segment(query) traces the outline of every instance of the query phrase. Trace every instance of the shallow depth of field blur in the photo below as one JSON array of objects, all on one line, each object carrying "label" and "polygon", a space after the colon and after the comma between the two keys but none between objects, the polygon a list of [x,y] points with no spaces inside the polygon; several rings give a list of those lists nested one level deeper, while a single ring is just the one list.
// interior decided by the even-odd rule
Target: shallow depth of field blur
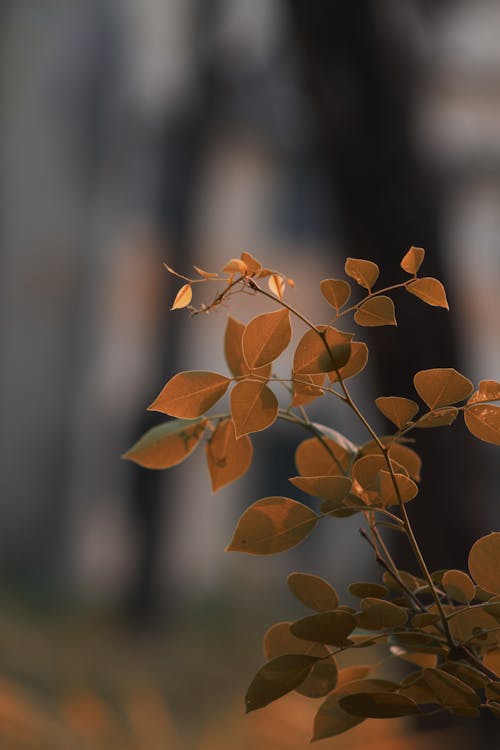
[{"label": "shallow depth of field blur", "polygon": [[[455,366],[471,379],[500,379],[500,45],[500,5],[493,0],[433,2],[426,0],[367,0],[364,4],[314,0],[6,0],[0,6],[0,401],[0,735],[2,748],[110,748],[150,750],[293,750],[307,747],[316,703],[294,693],[260,712],[244,716],[244,689],[263,660],[260,638],[271,622],[301,616],[284,580],[292,569],[324,575],[345,597],[347,582],[379,575],[356,530],[360,520],[334,520],[294,550],[269,559],[224,552],[237,518],[247,504],[265,495],[288,494],[294,447],[301,436],[280,426],[254,439],[255,463],[247,477],[212,496],[202,450],[167,474],[142,471],[119,457],[160,415],[144,411],[168,379],[179,369],[225,369],[222,345],[225,310],[191,319],[186,311],[168,312],[177,288],[162,262],[188,273],[193,263],[213,271],[245,250],[296,280],[289,299],[318,323],[327,313],[317,291],[321,278],[340,276],[346,255],[379,261],[387,284],[400,279],[399,260],[411,244],[427,248],[426,270],[439,276],[448,290],[451,314],[402,298],[398,330],[384,329],[368,339],[375,353],[354,391],[373,419],[375,395],[413,395],[412,376],[417,369]],[[423,436],[424,488],[414,520],[433,568],[464,566],[471,541],[499,526],[499,452],[457,427]],[[490,728],[464,719],[444,724],[372,721],[321,747],[408,750],[419,747],[489,747]],[[361,442],[365,436],[343,413],[319,407],[310,414]],[[245,297],[230,312],[245,321],[262,310]]]}]

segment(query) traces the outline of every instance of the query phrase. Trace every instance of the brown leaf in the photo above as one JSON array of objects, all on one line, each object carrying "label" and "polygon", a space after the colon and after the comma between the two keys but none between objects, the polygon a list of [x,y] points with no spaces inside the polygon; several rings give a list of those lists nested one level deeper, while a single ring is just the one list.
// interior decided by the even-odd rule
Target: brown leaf
[{"label": "brown leaf", "polygon": [[261,381],[251,380],[245,380],[237,383],[231,392],[230,399],[231,413],[237,438],[250,433],[264,430],[273,424],[277,418],[279,407],[277,398],[271,389]]},{"label": "brown leaf", "polygon": [[487,401],[495,401],[500,400],[500,383],[493,380],[482,380],[479,384],[478,389],[469,399],[467,403],[472,404]]},{"label": "brown leaf", "polygon": [[420,713],[417,703],[409,697],[395,693],[375,692],[373,693],[357,693],[342,697],[339,702],[341,708],[351,715],[366,718],[396,718]]},{"label": "brown leaf", "polygon": [[[379,471],[377,479],[379,496],[382,500],[385,507],[398,504],[399,500],[393,480],[388,470],[383,469]],[[415,498],[418,493],[418,487],[410,478],[400,473],[396,473],[395,477],[399,495],[404,503],[408,502]]]},{"label": "brown leaf", "polygon": [[366,327],[374,327],[386,325],[397,325],[395,317],[395,311],[394,304],[390,297],[383,295],[370,298],[357,309],[354,315],[354,319],[357,324]]},{"label": "brown leaf", "polygon": [[320,289],[323,296],[326,300],[336,311],[338,313],[339,309],[344,306],[349,299],[351,294],[351,287],[349,283],[343,280],[333,279],[325,279],[320,282]]},{"label": "brown leaf", "polygon": [[323,396],[323,390],[319,386],[323,386],[325,379],[325,373],[320,373],[316,374],[302,374],[293,378],[293,396],[291,406],[302,406],[310,403],[317,398]]},{"label": "brown leaf", "polygon": [[486,590],[496,594],[500,593],[500,532],[494,532],[481,538],[474,543],[469,553],[468,564],[469,570],[473,578],[479,586]]},{"label": "brown leaf", "polygon": [[403,626],[407,621],[408,615],[405,609],[383,599],[372,597],[368,597],[361,600],[361,606],[363,613],[367,619],[369,629],[379,629],[397,627]]},{"label": "brown leaf", "polygon": [[445,671],[438,668],[425,668],[422,675],[424,680],[433,692],[438,702],[447,707],[459,708],[460,707],[475,707],[480,705],[480,698],[471,688],[459,679]]},{"label": "brown leaf", "polygon": [[363,342],[351,341],[351,353],[348,362],[344,366],[339,369],[338,373],[334,370],[329,372],[328,375],[331,383],[338,381],[340,376],[344,381],[356,375],[364,369],[368,360],[368,346]]},{"label": "brown leaf", "polygon": [[207,419],[193,421],[189,420],[173,420],[154,427],[144,434],[137,443],[124,454],[123,458],[131,460],[141,466],[151,469],[164,469],[169,468],[180,463],[191,454],[198,444],[203,435]]},{"label": "brown leaf", "polygon": [[177,374],[166,384],[158,396],[148,408],[148,410],[157,411],[176,417],[188,419],[201,416],[219,400],[228,388],[230,379],[220,374],[208,371],[186,371]]},{"label": "brown leaf", "polygon": [[247,712],[266,706],[271,702],[288,693],[302,683],[318,659],[310,655],[298,654],[286,654],[273,659],[262,667],[257,673],[248,689],[245,700]]},{"label": "brown leaf", "polygon": [[444,287],[440,281],[431,277],[417,278],[406,286],[407,291],[416,296],[431,306],[443,307],[449,311],[449,307]]},{"label": "brown leaf", "polygon": [[423,248],[411,246],[401,261],[401,268],[411,275],[416,275],[425,257],[425,251]]},{"label": "brown leaf", "polygon": [[500,445],[500,407],[488,404],[478,404],[464,409],[464,418],[466,426],[473,435],[486,442],[492,443],[496,445]]},{"label": "brown leaf", "polygon": [[293,653],[307,654],[321,658],[327,658],[330,652],[328,648],[321,644],[306,641],[298,638],[290,632],[291,622],[278,622],[271,626],[265,633],[263,640],[264,653],[267,659],[271,659],[284,654]]},{"label": "brown leaf", "polygon": [[347,258],[345,265],[345,273],[356,281],[360,285],[370,291],[377,280],[379,275],[379,267],[374,262],[362,259],[351,258]]},{"label": "brown leaf", "polygon": [[236,258],[234,258],[229,261],[225,265],[222,270],[223,272],[232,274],[237,273],[244,275],[247,271],[247,267],[245,262]]},{"label": "brown leaf", "polygon": [[[420,475],[422,464],[420,457],[416,452],[407,446],[394,441],[389,450],[389,457],[404,467],[413,480],[419,482],[421,478]],[[380,447],[373,441],[364,445],[361,451],[361,455],[371,455],[369,454],[381,455]]]},{"label": "brown leaf", "polygon": [[449,598],[450,598],[463,603],[469,603],[475,596],[475,587],[473,582],[467,574],[459,570],[447,570],[443,576],[442,580],[442,584]]},{"label": "brown leaf", "polygon": [[241,259],[245,264],[247,268],[247,272],[251,275],[257,274],[261,271],[262,267],[261,263],[252,255],[248,252],[242,252]]},{"label": "brown leaf", "polygon": [[228,419],[220,422],[206,446],[206,457],[211,480],[212,490],[214,492],[238,479],[247,471],[251,464],[253,452],[253,448],[250,438],[246,435],[238,439],[236,437],[232,420]]},{"label": "brown leaf", "polygon": [[293,572],[288,576],[287,581],[289,587],[293,594],[307,607],[318,612],[322,612],[336,609],[339,603],[339,599],[337,593],[330,584],[319,576],[297,572]]},{"label": "brown leaf", "polygon": [[310,495],[335,502],[341,502],[348,494],[351,488],[352,482],[348,477],[342,476],[328,476],[323,476],[308,477],[300,476],[292,477],[288,480],[294,485],[306,493]]},{"label": "brown leaf", "polygon": [[243,353],[248,367],[252,369],[263,366],[275,360],[287,347],[291,338],[290,314],[286,308],[274,312],[261,314],[252,319],[245,327],[242,338]]},{"label": "brown leaf", "polygon": [[291,632],[296,636],[305,640],[332,645],[343,645],[345,640],[352,632],[356,626],[356,621],[351,613],[336,609],[338,610],[323,612],[300,619],[291,625]]},{"label": "brown leaf", "polygon": [[170,310],[180,309],[185,307],[191,303],[192,297],[192,288],[190,282],[182,286],[177,293],[177,294]]},{"label": "brown leaf", "polygon": [[207,279],[217,278],[219,274],[211,272],[208,272],[201,268],[195,265],[193,265],[193,267],[198,274],[204,278]]},{"label": "brown leaf", "polygon": [[315,330],[308,330],[299,341],[294,355],[293,366],[294,375],[324,373],[342,368],[348,363],[351,353],[351,344],[352,334],[347,334],[332,327],[321,327],[321,331],[326,333],[326,347],[322,337]]},{"label": "brown leaf", "polygon": [[393,396],[389,397],[380,397],[374,400],[378,409],[401,430],[417,413],[419,408],[415,401],[405,398]]},{"label": "brown leaf", "polygon": [[280,299],[282,299],[285,291],[286,283],[282,276],[274,273],[269,276],[268,281],[268,287],[270,291],[274,294]]},{"label": "brown leaf", "polygon": [[335,442],[331,439],[325,437],[321,442],[319,438],[314,437],[305,440],[298,445],[295,454],[295,465],[299,474],[305,477],[316,476],[339,475],[343,476],[349,464],[351,456],[350,452]]},{"label": "brown leaf", "polygon": [[417,372],[414,378],[414,385],[417,392],[427,405],[432,409],[449,405],[454,404],[467,398],[471,393],[473,389],[473,385],[469,379],[462,375],[453,368],[434,368]]},{"label": "brown leaf", "polygon": [[371,597],[383,598],[389,595],[389,591],[384,585],[376,583],[366,582],[354,582],[349,585],[348,590],[352,595],[360,598]]},{"label": "brown leaf", "polygon": [[448,407],[440,409],[425,414],[415,422],[415,426],[419,428],[433,428],[452,425],[458,415],[458,409],[455,407]]},{"label": "brown leaf", "polygon": [[[248,375],[252,372],[248,366],[243,355],[242,340],[245,325],[231,316],[228,316],[224,339],[224,347],[225,359],[232,374],[235,378],[244,377]],[[270,377],[272,369],[272,363],[256,368],[253,373],[267,379]]]},{"label": "brown leaf", "polygon": [[239,519],[233,537],[226,551],[240,551],[252,554],[272,554],[286,550],[297,545],[309,534],[317,523],[318,517],[313,511],[306,506],[288,498],[275,496],[261,499],[249,507]]}]

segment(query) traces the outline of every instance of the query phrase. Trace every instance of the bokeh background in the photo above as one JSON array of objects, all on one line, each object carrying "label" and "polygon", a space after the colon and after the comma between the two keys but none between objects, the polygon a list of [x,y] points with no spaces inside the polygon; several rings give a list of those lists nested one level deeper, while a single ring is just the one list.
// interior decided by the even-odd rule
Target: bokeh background
[{"label": "bokeh background", "polygon": [[[290,750],[307,747],[315,705],[295,694],[256,715],[243,716],[243,690],[261,661],[261,635],[272,622],[301,614],[286,588],[285,575],[295,569],[323,574],[344,594],[347,582],[375,574],[370,552],[356,538],[357,522],[333,523],[294,551],[270,560],[223,553],[242,508],[265,494],[287,493],[294,446],[301,436],[279,427],[255,439],[254,471],[236,484],[212,496],[201,451],[167,475],[139,470],[119,457],[158,416],[143,411],[175,371],[192,368],[224,370],[222,348],[225,312],[197,318],[169,310],[177,286],[162,267],[163,261],[188,274],[192,262],[213,271],[245,249],[297,281],[292,300],[317,321],[327,314],[318,294],[318,281],[340,275],[346,255],[379,261],[388,283],[399,278],[399,260],[411,244],[427,248],[426,272],[444,280],[453,313],[398,297],[399,329],[373,333],[370,365],[354,390],[374,420],[373,396],[412,393],[412,375],[427,366],[454,366],[472,379],[500,377],[499,276],[500,272],[500,4],[494,0],[365,0],[355,3],[321,0],[3,0],[0,8],[0,612],[0,734],[5,748],[124,748],[188,750]],[[427,487],[413,517],[432,567],[464,566],[469,545],[477,536],[499,527],[498,494],[500,475],[498,452],[456,428],[419,436]],[[492,724],[444,726],[372,722],[341,739],[320,743],[326,748],[412,748],[492,742]],[[363,433],[340,412],[322,409],[310,412],[358,441]],[[257,312],[246,299],[231,312],[245,321]]]}]

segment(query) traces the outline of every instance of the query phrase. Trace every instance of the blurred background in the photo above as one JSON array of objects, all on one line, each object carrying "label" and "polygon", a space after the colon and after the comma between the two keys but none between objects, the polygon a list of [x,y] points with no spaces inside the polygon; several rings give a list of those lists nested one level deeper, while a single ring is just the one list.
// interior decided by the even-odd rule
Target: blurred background
[{"label": "blurred background", "polygon": [[[251,717],[243,716],[243,690],[262,660],[261,635],[272,622],[301,615],[285,584],[286,573],[296,569],[324,575],[344,596],[347,582],[376,575],[369,549],[355,545],[359,521],[332,522],[298,548],[272,560],[223,553],[242,508],[264,495],[288,494],[294,447],[302,436],[278,426],[255,438],[255,466],[246,478],[212,496],[202,450],[167,474],[143,471],[119,458],[146,429],[162,420],[144,409],[178,369],[224,369],[222,345],[225,312],[192,319],[184,312],[168,312],[178,286],[161,266],[164,261],[189,275],[192,262],[213,271],[245,250],[297,281],[289,299],[314,320],[329,319],[317,287],[322,278],[340,276],[346,255],[379,261],[388,284],[400,279],[399,261],[410,245],[426,247],[425,275],[438,275],[447,288],[452,314],[397,296],[398,330],[374,331],[369,366],[353,390],[380,429],[385,427],[373,406],[374,395],[412,395],[412,376],[420,368],[454,366],[473,380],[500,377],[500,332],[497,297],[500,280],[500,4],[494,0],[366,0],[356,3],[319,0],[3,0],[0,9],[0,498],[0,735],[6,748],[134,748],[288,750],[307,747],[315,704],[295,694]],[[498,452],[455,427],[448,431],[425,431],[417,443],[424,460],[422,499],[412,514],[432,568],[464,566],[471,541],[500,525],[497,501],[500,478]],[[489,727],[371,723],[322,746],[407,749],[419,746],[418,729],[427,731],[426,742],[461,747],[488,737]],[[318,407],[310,414],[361,442],[366,436],[342,412]],[[244,321],[259,312],[244,298],[230,312]],[[393,548],[408,568],[406,549]]]}]

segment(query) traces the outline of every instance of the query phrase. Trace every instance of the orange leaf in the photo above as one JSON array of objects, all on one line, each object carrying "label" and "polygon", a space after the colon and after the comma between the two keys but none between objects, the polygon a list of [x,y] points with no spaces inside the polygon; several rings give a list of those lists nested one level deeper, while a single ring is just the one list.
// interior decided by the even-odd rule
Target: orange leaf
[{"label": "orange leaf", "polygon": [[247,266],[245,262],[237,258],[233,258],[223,267],[222,271],[228,273],[232,273],[230,274],[237,273],[244,275],[247,271]]},{"label": "orange leaf", "polygon": [[241,255],[241,259],[245,264],[247,268],[248,273],[251,275],[257,274],[262,268],[261,263],[253,256],[247,252],[243,252]]},{"label": "orange leaf", "polygon": [[411,246],[401,261],[401,268],[411,275],[416,275],[424,259],[425,251],[423,248]]},{"label": "orange leaf", "polygon": [[229,378],[217,373],[206,371],[186,371],[177,374],[167,383],[158,396],[148,408],[148,410],[157,411],[177,417],[189,419],[201,416],[222,397],[231,382]]},{"label": "orange leaf", "polygon": [[183,285],[179,290],[172,305],[171,310],[180,309],[185,307],[191,303],[192,297],[192,288],[190,283]]},{"label": "orange leaf", "polygon": [[133,461],[139,465],[151,469],[164,469],[169,468],[180,463],[191,454],[198,444],[204,432],[207,419],[193,421],[189,420],[173,420],[154,427],[144,434],[135,445],[124,454],[123,458]]},{"label": "orange leaf", "polygon": [[388,296],[383,295],[370,298],[359,307],[356,311],[354,317],[355,322],[359,325],[367,327],[373,327],[387,325],[397,325],[395,317],[395,310],[393,302]]},{"label": "orange leaf", "polygon": [[193,265],[193,267],[198,274],[204,278],[207,279],[217,278],[219,274],[211,272],[208,272],[195,265]]},{"label": "orange leaf", "polygon": [[468,559],[468,564],[469,570],[473,578],[478,585],[485,590],[496,594],[500,594],[500,532],[494,532],[479,539],[472,545]]},{"label": "orange leaf", "polygon": [[432,277],[424,277],[413,280],[406,287],[407,291],[416,296],[428,304],[432,306],[442,307],[449,310],[446,294],[444,287],[440,281]]},{"label": "orange leaf", "polygon": [[315,476],[338,475],[343,476],[347,470],[351,459],[351,453],[344,448],[328,438],[323,438],[322,442],[316,436],[302,441],[298,446],[295,452],[295,465],[299,474],[306,477]]},{"label": "orange leaf", "polygon": [[[412,479],[416,481],[420,481],[420,475],[422,464],[420,456],[413,450],[407,446],[394,442],[389,449],[389,457],[394,461],[404,467]],[[381,454],[380,449],[374,441],[371,441],[362,447],[361,455]]]},{"label": "orange leaf", "polygon": [[293,379],[293,398],[291,404],[293,406],[299,406],[307,404],[319,397],[323,395],[323,390],[316,386],[323,386],[325,378],[324,373],[310,375],[308,374],[303,374],[299,377]]},{"label": "orange leaf", "polygon": [[236,438],[251,432],[261,431],[272,425],[278,416],[278,401],[272,390],[262,382],[254,380],[245,380],[236,384],[231,393],[230,401],[231,405],[231,413],[235,428]]},{"label": "orange leaf", "polygon": [[[243,333],[245,329],[245,325],[232,317],[228,316],[224,339],[224,348],[225,358],[231,372],[235,378],[243,377],[249,375],[251,371],[246,362],[243,355],[242,340]],[[254,373],[267,379],[271,376],[272,364],[270,363],[254,370]]]},{"label": "orange leaf", "polygon": [[417,392],[427,405],[432,409],[457,403],[467,398],[471,393],[473,389],[473,385],[469,379],[459,373],[453,368],[434,368],[417,372],[414,378],[414,385]]},{"label": "orange leaf", "polygon": [[219,423],[211,439],[206,446],[206,453],[207,463],[211,479],[212,491],[214,492],[238,479],[247,471],[251,464],[253,452],[252,444],[249,437],[245,435],[238,439],[236,437],[232,420],[228,419]]},{"label": "orange leaf", "polygon": [[468,399],[468,404],[470,404],[487,401],[495,401],[500,400],[500,383],[493,380],[483,380],[479,382],[478,390]]},{"label": "orange leaf", "polygon": [[249,507],[239,519],[232,539],[226,551],[242,551],[251,554],[272,554],[286,550],[297,545],[309,534],[317,523],[318,517],[311,509],[304,505],[286,497],[273,496],[261,499]]},{"label": "orange leaf", "polygon": [[347,302],[351,294],[351,288],[349,283],[343,280],[333,279],[325,279],[320,282],[320,289],[323,296],[330,305],[338,312],[341,307]]},{"label": "orange leaf", "polygon": [[391,421],[400,429],[412,419],[417,413],[419,409],[418,405],[412,400],[406,398],[391,396],[393,397],[380,397],[374,400],[378,409]]},{"label": "orange leaf", "polygon": [[348,477],[327,475],[328,476],[313,476],[307,477],[301,476],[291,477],[289,481],[308,495],[335,502],[340,502],[347,496],[351,489],[352,482]]},{"label": "orange leaf", "polygon": [[287,347],[291,338],[291,329],[289,312],[286,308],[274,312],[261,314],[252,319],[245,327],[242,338],[243,353],[248,366],[252,369],[268,364],[277,358]]},{"label": "orange leaf", "polygon": [[345,273],[356,281],[361,286],[369,290],[369,292],[377,280],[379,275],[379,268],[377,264],[371,261],[353,258],[347,258],[345,265]]},{"label": "orange leaf", "polygon": [[440,409],[425,414],[414,423],[417,428],[433,428],[452,425],[458,415],[458,409],[455,407],[448,407]]},{"label": "orange leaf", "polygon": [[315,330],[308,330],[300,340],[295,351],[293,363],[293,375],[314,374],[336,370],[345,366],[351,356],[351,344],[352,334],[347,334],[332,327],[321,327],[322,332],[326,331],[326,340],[327,348],[321,336]]},{"label": "orange leaf", "polygon": [[[398,496],[390,472],[383,469],[379,471],[377,478],[378,492],[385,506],[395,505],[398,504]],[[397,473],[395,475],[396,482],[402,501],[406,503],[415,498],[418,493],[418,487],[411,479],[403,474]]]},{"label": "orange leaf", "polygon": [[269,276],[268,282],[268,286],[271,292],[281,299],[282,299],[284,294],[286,283],[284,279],[279,275],[274,273]]},{"label": "orange leaf", "polygon": [[[368,346],[363,342],[352,341],[351,344],[351,354],[346,365],[339,370],[339,374],[343,381],[358,374],[365,368],[368,360]],[[336,382],[339,378],[336,370],[327,373],[331,383]]]},{"label": "orange leaf", "polygon": [[472,434],[482,440],[496,445],[500,445],[500,407],[489,404],[478,404],[464,409],[464,419],[467,427]]}]

